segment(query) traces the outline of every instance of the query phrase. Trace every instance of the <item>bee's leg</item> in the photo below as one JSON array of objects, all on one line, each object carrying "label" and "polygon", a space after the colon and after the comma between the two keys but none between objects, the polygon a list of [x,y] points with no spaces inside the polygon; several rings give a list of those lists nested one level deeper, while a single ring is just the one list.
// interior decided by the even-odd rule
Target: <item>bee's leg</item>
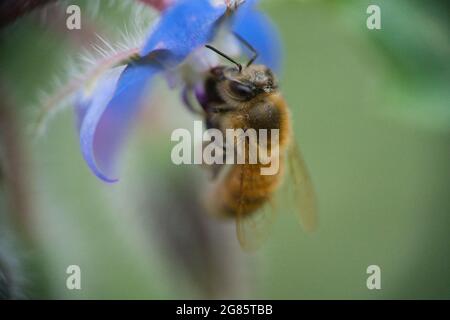
[{"label": "bee's leg", "polygon": [[189,93],[190,93],[191,89],[186,86],[182,91],[181,95],[183,95],[181,97],[184,104],[190,112],[201,116],[205,116],[205,112],[203,109],[197,108],[193,105],[195,104],[193,103]]},{"label": "bee's leg", "polygon": [[215,164],[213,168],[212,169],[212,179],[216,179],[222,170],[222,169],[225,165],[227,157],[226,151],[226,147],[224,145],[223,149],[222,162],[221,164]]},{"label": "bee's leg", "polygon": [[219,175],[221,171],[224,166],[224,164],[214,164],[212,165],[211,166],[211,178],[212,180],[216,180]]},{"label": "bee's leg", "polygon": [[[227,148],[223,147],[223,156],[222,163],[204,164],[202,164],[206,167],[207,167],[211,174],[210,178],[212,179],[210,180],[215,180],[219,175],[225,165],[226,157],[226,149]],[[204,141],[203,144],[203,149],[204,149],[206,145],[210,143],[211,142]]]}]

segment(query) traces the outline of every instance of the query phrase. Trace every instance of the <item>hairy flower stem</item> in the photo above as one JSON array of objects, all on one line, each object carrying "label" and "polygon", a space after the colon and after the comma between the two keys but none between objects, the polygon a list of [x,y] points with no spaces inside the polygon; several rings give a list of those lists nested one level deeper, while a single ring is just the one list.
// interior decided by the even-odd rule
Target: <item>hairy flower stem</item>
[{"label": "hairy flower stem", "polygon": [[45,121],[48,115],[65,99],[73,95],[83,86],[90,83],[101,75],[105,71],[111,68],[125,63],[138,54],[140,48],[132,48],[127,50],[121,51],[113,55],[100,60],[97,65],[83,76],[73,79],[59,91],[56,95],[52,96],[44,103],[37,120],[37,126],[36,130],[38,134],[42,132],[45,126]]},{"label": "hairy flower stem", "polygon": [[16,112],[18,109],[11,104],[6,97],[6,91],[0,86],[0,95],[3,97],[0,103],[0,183],[4,185],[4,189],[6,193],[9,210],[11,214],[10,220],[18,231],[27,241],[31,240],[30,223],[29,219],[30,211],[27,183],[26,184],[27,168],[25,161],[24,151],[17,119]]},{"label": "hairy flower stem", "polygon": [[[0,215],[4,215],[0,220],[12,226],[12,233],[1,234],[0,245],[0,286],[4,286],[0,294],[9,299],[32,297],[49,297],[49,288],[46,281],[49,277],[44,267],[43,257],[38,247],[38,243],[32,221],[32,206],[30,196],[30,179],[29,168],[26,162],[26,146],[24,142],[17,113],[18,107],[13,104],[13,100],[8,98],[8,92],[0,81],[0,94],[2,98],[0,102],[0,190],[4,191],[5,203],[4,210],[0,211]],[[33,270],[32,274],[22,274],[26,270]]]}]

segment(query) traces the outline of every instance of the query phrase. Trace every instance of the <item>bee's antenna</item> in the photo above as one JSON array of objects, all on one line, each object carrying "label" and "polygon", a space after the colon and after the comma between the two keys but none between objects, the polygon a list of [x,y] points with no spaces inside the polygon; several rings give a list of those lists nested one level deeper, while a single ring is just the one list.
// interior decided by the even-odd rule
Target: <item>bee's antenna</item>
[{"label": "bee's antenna", "polygon": [[205,45],[205,47],[211,50],[225,58],[236,65],[238,68],[240,73],[242,70],[242,65],[234,60],[230,57],[225,54],[217,49],[209,45]]},{"label": "bee's antenna", "polygon": [[249,49],[253,54],[253,55],[246,65],[247,67],[251,65],[257,58],[259,54],[258,53],[254,47],[248,42],[238,34],[235,32],[233,32],[233,35]]}]

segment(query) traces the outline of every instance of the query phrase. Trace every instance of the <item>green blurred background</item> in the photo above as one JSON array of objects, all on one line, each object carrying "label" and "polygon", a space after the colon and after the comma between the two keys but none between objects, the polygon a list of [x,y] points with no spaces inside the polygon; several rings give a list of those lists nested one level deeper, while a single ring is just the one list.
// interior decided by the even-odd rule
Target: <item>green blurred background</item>
[{"label": "green blurred background", "polygon": [[[196,166],[177,167],[170,162],[170,133],[177,127],[192,128],[192,116],[180,105],[177,91],[169,91],[162,80],[139,120],[121,156],[120,183],[106,185],[93,176],[82,159],[72,113],[69,105],[49,121],[45,135],[37,138],[30,132],[37,113],[36,96],[51,87],[53,77],[64,69],[68,59],[77,55],[82,45],[88,48],[93,31],[68,31],[43,12],[35,12],[4,28],[1,33],[0,74],[4,109],[0,115],[2,130],[0,193],[0,276],[0,296],[14,298],[142,298],[371,299],[450,298],[450,148],[450,69],[449,4],[443,1],[274,1],[263,1],[262,7],[278,27],[284,43],[284,71],[280,78],[281,88],[292,110],[295,134],[308,164],[319,200],[320,226],[314,234],[306,234],[283,206],[268,242],[255,254],[242,253],[237,243],[233,223],[216,220],[203,212],[199,203],[205,183],[204,173]],[[107,39],[116,39],[124,24],[133,14],[133,7],[98,0],[98,9],[79,1],[87,25]],[[73,264],[81,266],[82,290],[66,289],[66,268]],[[368,30],[366,8],[371,3],[381,7],[382,30]],[[366,268],[374,264],[381,267],[382,290],[368,290]]]}]

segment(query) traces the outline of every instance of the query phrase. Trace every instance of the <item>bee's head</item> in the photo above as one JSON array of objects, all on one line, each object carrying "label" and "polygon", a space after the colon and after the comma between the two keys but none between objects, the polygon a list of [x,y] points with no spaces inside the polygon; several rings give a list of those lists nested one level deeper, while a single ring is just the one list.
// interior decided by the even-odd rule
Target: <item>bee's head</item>
[{"label": "bee's head", "polygon": [[255,49],[246,41],[238,35],[234,35],[255,54],[250,59],[245,67],[227,55],[210,45],[204,46],[235,64],[234,67],[219,66],[210,70],[217,84],[218,91],[224,100],[230,104],[236,104],[248,101],[260,95],[271,94],[277,90],[277,86],[274,75],[270,69],[263,65],[254,65],[252,64],[256,59],[258,55]]},{"label": "bee's head", "polygon": [[236,99],[243,101],[249,100],[261,94],[269,94],[274,92],[277,88],[274,76],[271,70],[267,67],[263,65],[250,65],[250,66],[243,68],[240,72],[234,68],[227,68],[225,76],[225,81],[227,85],[229,93]]},{"label": "bee's head", "polygon": [[219,67],[212,70],[213,73],[217,76],[218,82],[218,88],[225,101],[233,100],[237,102],[243,102],[251,100],[260,95],[270,94],[276,92],[277,88],[277,84],[274,76],[271,70],[267,67],[263,65],[251,65],[241,69],[234,67]]}]

